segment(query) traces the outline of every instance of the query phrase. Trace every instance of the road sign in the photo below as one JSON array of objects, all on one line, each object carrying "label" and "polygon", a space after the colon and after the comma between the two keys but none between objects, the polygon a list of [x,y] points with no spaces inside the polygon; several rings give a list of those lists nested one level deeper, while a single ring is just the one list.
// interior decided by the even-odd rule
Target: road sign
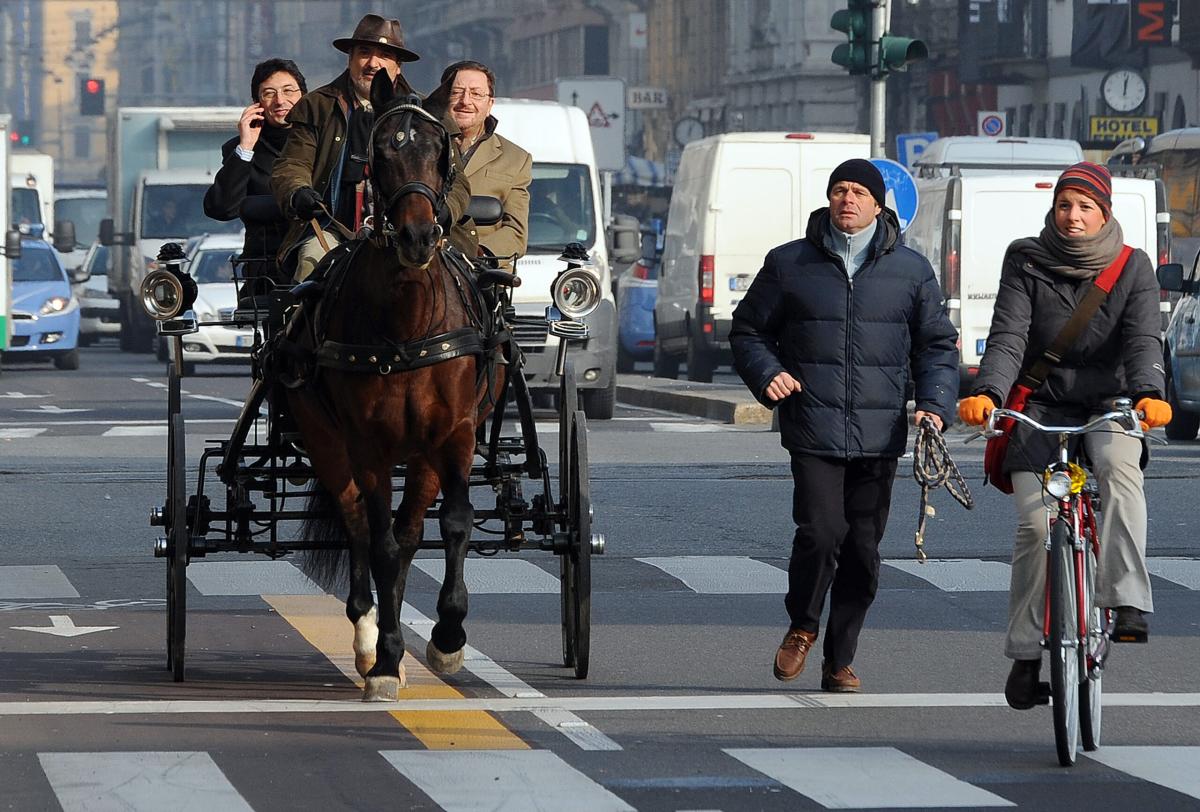
[{"label": "road sign", "polygon": [[557,98],[560,103],[576,106],[582,109],[589,122],[598,169],[617,172],[625,167],[625,146],[626,94],[624,80],[611,77],[586,77],[557,80]]},{"label": "road sign", "polygon": [[900,134],[896,135],[897,153],[900,163],[911,168],[916,159],[923,153],[930,143],[938,138],[939,134],[934,132],[912,133]]},{"label": "road sign", "polygon": [[919,202],[918,191],[912,176],[902,164],[887,158],[870,158],[872,162],[883,176],[887,190],[887,206],[896,213],[900,222],[901,231],[905,231],[917,213]]},{"label": "road sign", "polygon": [[977,120],[978,134],[982,136],[999,137],[1007,135],[1007,128],[1006,113],[1002,111],[977,111]]},{"label": "road sign", "polygon": [[644,109],[665,109],[668,105],[669,95],[666,87],[629,87],[626,93],[626,107],[631,110]]}]

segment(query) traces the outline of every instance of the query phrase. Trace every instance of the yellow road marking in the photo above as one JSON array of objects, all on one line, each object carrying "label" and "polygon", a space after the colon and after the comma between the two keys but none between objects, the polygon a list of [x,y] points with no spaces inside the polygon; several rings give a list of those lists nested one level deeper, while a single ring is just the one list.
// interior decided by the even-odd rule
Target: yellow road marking
[{"label": "yellow road marking", "polygon": [[[346,617],[344,603],[332,595],[298,595],[263,596],[263,600],[359,687],[363,684],[355,669],[352,646],[353,628]],[[390,714],[429,749],[529,749],[529,745],[499,722],[492,714],[482,711],[451,711],[435,712],[394,711]],[[434,675],[410,650],[404,658],[408,687],[401,690],[401,699],[462,699],[463,694]]]}]

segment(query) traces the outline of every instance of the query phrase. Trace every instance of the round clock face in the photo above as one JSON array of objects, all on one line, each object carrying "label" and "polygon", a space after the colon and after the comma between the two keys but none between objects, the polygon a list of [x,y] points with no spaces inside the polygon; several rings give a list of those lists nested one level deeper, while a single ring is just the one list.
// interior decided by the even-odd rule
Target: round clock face
[{"label": "round clock face", "polygon": [[1107,105],[1117,112],[1128,112],[1136,109],[1142,105],[1147,95],[1147,87],[1144,79],[1137,71],[1130,69],[1118,69],[1109,73],[1104,79],[1102,85],[1102,95]]},{"label": "round clock face", "polygon": [[680,119],[676,124],[674,130],[674,138],[681,147],[704,136],[704,129],[703,124],[699,119],[692,117],[686,117]]}]

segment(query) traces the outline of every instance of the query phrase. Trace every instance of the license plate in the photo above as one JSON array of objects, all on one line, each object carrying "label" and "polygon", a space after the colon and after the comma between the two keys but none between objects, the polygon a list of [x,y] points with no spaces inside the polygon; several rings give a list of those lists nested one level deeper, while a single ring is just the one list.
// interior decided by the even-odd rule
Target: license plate
[{"label": "license plate", "polygon": [[976,354],[980,356],[984,355],[986,344],[986,339],[976,339]]},{"label": "license plate", "polygon": [[749,289],[752,281],[752,277],[746,276],[738,276],[730,279],[729,282],[730,291],[745,291]]},{"label": "license plate", "polygon": [[240,335],[236,337],[236,342],[235,346],[238,348],[252,347],[253,343],[253,335]]}]

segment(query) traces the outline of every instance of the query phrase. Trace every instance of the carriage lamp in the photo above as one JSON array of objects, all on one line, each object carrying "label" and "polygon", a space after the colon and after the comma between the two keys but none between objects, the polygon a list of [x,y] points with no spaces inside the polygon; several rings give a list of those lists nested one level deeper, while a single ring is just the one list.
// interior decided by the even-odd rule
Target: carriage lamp
[{"label": "carriage lamp", "polygon": [[552,296],[555,304],[564,317],[571,319],[579,319],[586,316],[595,310],[601,298],[600,279],[594,269],[588,266],[570,267],[559,274],[553,284]]},{"label": "carriage lamp", "polygon": [[178,244],[166,243],[157,257],[158,268],[148,272],[142,282],[140,290],[143,308],[151,318],[160,321],[174,319],[191,308],[197,298],[198,290],[196,282],[181,269],[186,258]]}]

